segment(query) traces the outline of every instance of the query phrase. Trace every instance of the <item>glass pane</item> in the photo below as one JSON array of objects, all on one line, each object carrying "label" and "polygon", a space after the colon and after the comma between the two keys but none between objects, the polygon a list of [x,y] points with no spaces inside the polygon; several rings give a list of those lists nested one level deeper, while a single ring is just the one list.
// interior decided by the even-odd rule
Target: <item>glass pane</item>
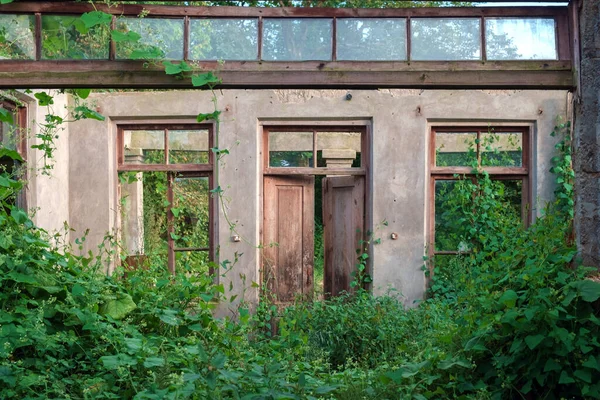
[{"label": "glass pane", "polygon": [[118,31],[125,33],[132,31],[142,36],[137,40],[129,40],[117,42],[116,53],[116,58],[121,59],[162,58],[175,60],[179,60],[183,59],[183,32],[184,26],[183,19],[134,18],[118,18],[116,27]]},{"label": "glass pane", "polygon": [[482,132],[480,139],[481,161],[481,166],[505,166],[509,167],[516,166],[522,166],[522,132],[491,132]]},{"label": "glass pane", "polygon": [[208,130],[169,130],[169,164],[205,164],[209,162]]},{"label": "glass pane", "polygon": [[121,189],[120,209],[121,223],[121,242],[129,255],[145,255],[147,259],[143,264],[167,268],[168,241],[167,204],[167,174],[163,172],[146,172],[142,173],[130,172],[120,173]]},{"label": "glass pane", "polygon": [[[19,137],[16,124],[4,122],[0,122],[0,142],[3,148],[7,148],[13,150],[17,150]],[[17,115],[14,111],[10,110],[13,118],[13,122],[17,122]],[[0,108],[5,109],[5,107],[0,103]]]},{"label": "glass pane", "polygon": [[458,18],[454,19],[444,18],[416,18],[411,20],[411,60],[476,60],[481,58],[481,33],[480,20],[472,18]]},{"label": "glass pane", "polygon": [[462,187],[473,183],[467,180],[436,180],[435,185],[435,238],[434,251],[470,251],[470,245],[466,240],[467,229],[471,226],[468,216],[464,211],[465,207],[469,207],[471,201],[470,195],[466,197],[460,193],[470,193]]},{"label": "glass pane", "polygon": [[361,136],[361,132],[317,132],[317,149],[318,167],[343,168],[356,167],[360,167]]},{"label": "glass pane", "polygon": [[0,14],[0,59],[35,59],[35,17],[31,15]]},{"label": "glass pane", "polygon": [[258,56],[258,19],[192,19],[190,23],[190,58],[196,60],[256,60]]},{"label": "glass pane", "polygon": [[264,60],[288,61],[309,60],[330,60],[332,56],[332,19],[327,19],[304,18],[302,19],[265,19],[263,29],[263,51],[262,56]]},{"label": "glass pane", "polygon": [[188,178],[176,177],[174,181],[173,190],[173,206],[171,210],[174,216],[174,231],[172,236],[175,242],[175,248],[183,249],[190,248],[209,248],[209,232],[210,228],[209,217],[209,185],[207,177],[193,178]]},{"label": "glass pane", "polygon": [[102,24],[98,25],[88,29],[78,16],[42,15],[42,59],[108,59],[110,31],[109,25]]},{"label": "glass pane", "polygon": [[530,18],[493,18],[491,19],[486,19],[486,51],[487,59],[492,60],[516,60],[523,59],[528,60],[541,59],[552,60],[557,59],[556,47],[555,26],[554,19]]},{"label": "glass pane", "polygon": [[376,18],[368,19],[349,18],[349,19],[337,19],[337,60],[406,60],[406,19],[401,18],[393,19]]},{"label": "glass pane", "polygon": [[313,167],[313,132],[269,132],[269,167]]},{"label": "glass pane", "polygon": [[165,159],[164,130],[134,130],[132,131],[124,131],[124,164],[165,164]]},{"label": "glass pane", "polygon": [[435,165],[439,167],[452,166],[470,166],[477,167],[476,143],[477,137],[477,132],[446,132],[436,131],[435,137],[436,155],[436,160]]},{"label": "glass pane", "polygon": [[209,251],[175,251],[175,268],[177,272],[183,272],[201,274],[208,274],[212,272],[209,262],[210,262]]}]

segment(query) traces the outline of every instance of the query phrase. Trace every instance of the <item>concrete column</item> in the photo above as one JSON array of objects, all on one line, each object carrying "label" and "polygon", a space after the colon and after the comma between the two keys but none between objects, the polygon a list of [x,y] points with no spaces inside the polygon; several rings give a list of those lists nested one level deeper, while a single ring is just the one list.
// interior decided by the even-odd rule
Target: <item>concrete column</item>
[{"label": "concrete column", "polygon": [[[600,3],[596,0],[581,0],[579,12],[580,48],[581,52],[579,68],[580,77],[579,88],[579,99],[575,98],[574,145],[575,197],[575,230],[578,248],[583,259],[584,264],[600,268],[600,105]],[[573,5],[577,7],[577,2]]]},{"label": "concrete column", "polygon": [[325,162],[327,167],[332,168],[350,168],[353,162],[356,157],[356,151],[351,149],[322,149],[322,157]]},{"label": "concrete column", "polygon": [[[144,254],[144,230],[143,189],[142,173],[137,173],[135,182],[129,183],[125,183],[121,184],[121,218],[122,222],[121,229],[122,241],[128,255]],[[142,149],[128,149],[124,156],[126,164],[143,164],[144,159]]]}]

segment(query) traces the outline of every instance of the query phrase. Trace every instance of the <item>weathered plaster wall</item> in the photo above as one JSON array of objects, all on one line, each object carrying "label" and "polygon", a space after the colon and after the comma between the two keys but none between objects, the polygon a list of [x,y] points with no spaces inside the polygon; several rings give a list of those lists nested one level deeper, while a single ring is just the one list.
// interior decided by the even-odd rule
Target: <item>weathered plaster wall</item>
[{"label": "weathered plaster wall", "polygon": [[[346,90],[225,90],[217,93],[219,108],[223,111],[217,147],[231,150],[218,169],[221,188],[225,190],[225,210],[220,209],[219,230],[220,260],[233,260],[236,254],[243,254],[231,272],[222,281],[227,289],[232,281],[235,292],[240,292],[244,283],[259,282],[259,254],[261,211],[261,145],[260,124],[276,123],[282,120],[308,124],[317,120],[371,119],[373,132],[372,151],[373,163],[372,207],[375,235],[383,241],[373,249],[374,272],[374,293],[381,294],[392,288],[402,295],[407,306],[422,297],[426,283],[421,268],[425,249],[427,225],[426,203],[428,187],[428,133],[430,124],[471,123],[517,123],[532,124],[534,155],[532,164],[534,179],[534,205],[543,204],[552,197],[553,187],[548,171],[555,141],[550,136],[557,116],[566,116],[567,93],[563,91],[443,91],[403,90],[351,91],[353,100],[346,100]],[[70,224],[80,232],[90,228],[88,245],[92,250],[106,232],[114,228],[116,214],[115,125],[126,120],[162,122],[166,119],[194,122],[196,114],[212,111],[210,94],[198,91],[180,92],[107,93],[92,95],[99,111],[108,118],[105,122],[83,121],[70,125]],[[222,211],[246,240],[235,243],[230,240],[231,231]],[[245,294],[247,300],[257,300],[257,290],[249,290]],[[391,233],[398,233],[398,240],[390,240]],[[379,225],[382,220],[388,220],[388,226]]]},{"label": "weathered plaster wall", "polygon": [[580,79],[578,93],[575,103],[574,145],[575,195],[575,229],[577,242],[584,264],[600,268],[600,2],[593,0],[576,1],[573,7],[578,8],[581,3],[579,23],[581,59],[579,67]]},{"label": "weathered plaster wall", "polygon": [[[36,137],[41,131],[40,125],[45,123],[46,115],[50,113],[66,118],[69,97],[52,89],[50,93],[53,97],[54,104],[47,106],[37,106],[37,99],[27,96],[28,110],[28,124],[29,128],[28,137],[28,171],[29,183],[27,187],[27,198],[28,208],[34,211],[34,223],[52,233],[59,231],[63,233],[64,240],[69,241],[69,232],[64,230],[64,223],[69,221],[69,201],[70,197],[69,184],[69,166],[70,160],[69,153],[69,124],[63,124],[62,128],[54,133],[58,136],[54,140],[55,149],[52,159],[45,161],[41,150],[31,149],[31,145],[40,144],[41,140]],[[44,165],[51,165],[52,169],[44,169]]]}]

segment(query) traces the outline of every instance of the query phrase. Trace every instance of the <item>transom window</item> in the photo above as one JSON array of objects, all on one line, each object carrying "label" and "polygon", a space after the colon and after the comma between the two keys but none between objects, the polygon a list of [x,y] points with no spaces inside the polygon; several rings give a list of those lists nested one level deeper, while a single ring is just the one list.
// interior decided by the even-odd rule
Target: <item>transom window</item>
[{"label": "transom window", "polygon": [[176,271],[213,273],[211,262],[214,257],[214,201],[210,194],[213,184],[212,126],[194,124],[160,125],[123,125],[118,127],[118,158],[121,240],[127,255],[126,264],[130,267],[154,265],[165,265],[172,273]]},{"label": "transom window", "polygon": [[503,126],[475,127],[462,127],[433,127],[431,131],[431,156],[430,179],[431,206],[430,221],[430,252],[434,257],[458,254],[470,251],[470,244],[464,241],[464,231],[470,224],[468,216],[456,214],[460,190],[465,180],[475,180],[474,171],[486,172],[492,180],[494,193],[497,193],[505,204],[504,211],[506,218],[514,219],[515,223],[527,223],[529,214],[529,153],[530,135],[528,127],[507,127]]}]

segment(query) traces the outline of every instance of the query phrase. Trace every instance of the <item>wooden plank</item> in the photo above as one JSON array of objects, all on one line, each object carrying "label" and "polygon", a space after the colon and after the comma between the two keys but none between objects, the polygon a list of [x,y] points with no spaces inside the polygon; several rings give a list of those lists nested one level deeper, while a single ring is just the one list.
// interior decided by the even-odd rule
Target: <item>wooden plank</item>
[{"label": "wooden plank", "polygon": [[[518,70],[487,70],[480,68],[469,70],[454,70],[450,67],[446,70],[415,70],[411,67],[390,71],[381,71],[369,67],[367,62],[361,70],[326,70],[320,69],[296,71],[292,70],[265,70],[258,64],[255,70],[223,70],[216,73],[224,81],[218,88],[237,88],[252,89],[275,88],[335,88],[352,89],[400,88],[475,89],[485,88],[494,89],[571,89],[575,86],[571,69],[545,70],[532,69]],[[87,70],[66,64],[50,66],[44,62],[36,62],[27,66],[20,63],[0,62],[0,88],[76,88],[80,87],[99,88],[152,88],[161,89],[192,88],[191,81],[187,79],[177,79],[161,71],[145,70],[137,71],[127,70],[103,69],[94,63],[89,63]],[[44,64],[48,68],[39,70]]]},{"label": "wooden plank", "polygon": [[263,240],[264,249],[263,260],[263,272],[267,285],[277,302],[284,303],[293,301],[298,295],[311,296],[313,288],[314,240],[314,177],[264,177]]},{"label": "wooden plank", "polygon": [[524,16],[529,17],[545,17],[567,14],[567,7],[563,6],[546,7],[542,6],[516,7],[441,7],[399,8],[336,8],[314,7],[280,7],[272,8],[223,6],[213,7],[179,6],[147,4],[113,4],[109,6],[105,4],[92,4],[77,2],[30,2],[22,0],[1,6],[0,13],[32,13],[77,14],[97,10],[116,15],[123,15],[136,16],[143,12],[147,12],[149,16],[229,17],[275,17],[284,18],[307,17],[353,18],[370,17],[510,17]]},{"label": "wooden plank", "polygon": [[[528,168],[524,167],[482,167],[488,174],[493,175],[528,175]],[[471,167],[436,167],[432,166],[430,170],[432,174],[439,175],[451,175],[455,174],[462,175],[470,175],[474,173],[474,169]]]},{"label": "wooden plank", "polygon": [[365,175],[367,171],[363,168],[329,168],[321,167],[317,168],[303,167],[292,167],[288,168],[265,168],[264,173],[266,175],[284,175],[288,176],[293,175]]},{"label": "wooden plank", "polygon": [[326,296],[335,296],[344,291],[351,292],[350,282],[354,279],[353,273],[356,269],[357,251],[363,251],[361,242],[364,238],[364,204],[365,200],[364,177],[341,176],[337,177],[327,177],[322,181],[323,189],[324,258],[324,289]]},{"label": "wooden plank", "polygon": [[118,168],[119,171],[128,171],[151,172],[166,172],[170,171],[177,172],[196,172],[200,173],[207,172],[212,172],[213,166],[209,164],[169,164],[171,165],[163,164],[121,164]]}]

